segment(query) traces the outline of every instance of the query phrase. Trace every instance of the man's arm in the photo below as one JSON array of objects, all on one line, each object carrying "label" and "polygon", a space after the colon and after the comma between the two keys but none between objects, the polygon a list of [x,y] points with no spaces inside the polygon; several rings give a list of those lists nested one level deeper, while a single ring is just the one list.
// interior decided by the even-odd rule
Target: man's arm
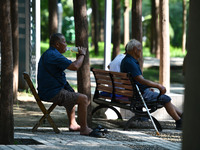
[{"label": "man's arm", "polygon": [[79,55],[77,59],[68,66],[67,69],[71,70],[76,71],[80,68],[83,62],[84,58],[86,54],[86,48],[81,47],[80,49],[79,47],[79,54],[77,55]]},{"label": "man's arm", "polygon": [[144,79],[142,75],[141,75],[134,77],[135,80],[140,83],[147,86],[157,88],[160,90],[161,94],[165,94],[166,92],[166,88],[160,84],[158,83],[156,83],[152,81],[145,79]]}]

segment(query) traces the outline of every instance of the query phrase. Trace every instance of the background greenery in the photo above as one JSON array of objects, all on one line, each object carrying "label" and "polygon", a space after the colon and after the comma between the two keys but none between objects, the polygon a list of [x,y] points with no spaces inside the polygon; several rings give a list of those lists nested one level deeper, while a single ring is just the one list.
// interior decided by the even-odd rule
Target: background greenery
[{"label": "background greenery", "polygon": [[[169,0],[170,24],[170,57],[183,57],[187,54],[182,52],[181,46],[182,38],[182,0]],[[73,37],[69,38],[69,34],[74,34],[73,7],[73,0],[61,0],[63,7],[63,21],[62,32],[65,36],[69,47],[74,46],[74,42]],[[144,19],[143,24],[143,35],[144,39],[143,46],[143,57],[156,57],[150,53],[150,43],[149,39],[150,35],[151,4],[151,0],[142,1],[142,14]],[[49,46],[48,41],[49,43],[48,30],[48,0],[42,0],[41,3],[41,53],[47,50]],[[88,30],[89,35],[88,39],[89,43],[89,52],[90,58],[102,58],[103,60],[104,54],[104,42],[98,42],[99,50],[99,54],[97,57],[94,53],[94,48],[91,42],[91,13],[88,17],[89,23],[89,32]],[[159,67],[153,67],[151,68],[144,68],[144,77],[151,80],[158,82],[159,76]],[[183,83],[182,67],[175,68],[171,68],[171,83]],[[104,18],[104,6],[105,1],[98,0],[99,9],[102,19]],[[76,57],[76,54],[69,51],[63,54],[67,57]],[[87,9],[91,9],[91,1],[87,1]],[[120,44],[121,53],[125,52],[124,51],[124,44]],[[123,0],[121,2],[122,14],[123,12]],[[189,0],[187,0],[187,11],[189,7]],[[123,27],[121,27],[122,31],[121,32],[123,42]],[[130,8],[132,4],[132,0],[130,0]],[[94,67],[102,68],[102,66],[96,66]],[[123,13],[122,15],[121,14],[123,20]],[[130,15],[131,16],[131,11]],[[130,27],[131,29],[131,24]]]},{"label": "background greenery", "polygon": [[[186,53],[183,54],[181,51],[182,33],[182,0],[169,0],[170,24],[170,56],[173,57],[184,57]],[[75,30],[74,32],[73,10],[73,1],[71,0],[61,0],[63,8],[63,18],[62,33],[65,35],[67,43],[71,46],[74,44],[74,36]],[[143,48],[143,55],[145,56],[149,56],[154,57],[154,55],[150,54],[149,50],[150,44],[149,38],[150,36],[150,30],[151,8],[151,2],[150,0],[146,0],[142,2],[142,14],[144,19],[143,24],[143,36],[145,40],[144,39]],[[41,41],[42,39],[41,46],[41,52],[43,53],[48,47],[49,38],[48,35],[48,0],[42,0],[41,3]],[[104,47],[104,43],[100,41],[98,45],[99,45],[99,55],[97,56],[94,55],[94,49],[91,45],[91,13],[88,17],[89,21],[89,32],[88,30],[89,35],[88,42],[89,40],[89,45],[90,57],[94,57],[101,58],[104,56],[103,51]],[[105,1],[98,0],[99,9],[102,19],[104,18],[104,6]],[[91,1],[87,1],[87,10],[91,9]],[[67,52],[65,55],[69,57],[75,57],[75,55]],[[121,1],[121,7],[123,13],[123,1]],[[189,6],[189,0],[187,0],[187,10]],[[123,52],[124,46],[122,45],[120,47],[122,50],[122,54]],[[123,27],[121,27],[121,34],[123,35],[123,31]],[[132,4],[132,0],[130,0],[130,8]],[[130,17],[131,15],[131,7],[130,9]],[[121,19],[123,20],[123,15],[121,15],[122,17]],[[121,41],[123,41],[123,36],[122,37]],[[68,38],[70,34],[71,38]],[[130,23],[131,21],[131,16],[130,18]],[[131,29],[131,24],[130,27]]]}]

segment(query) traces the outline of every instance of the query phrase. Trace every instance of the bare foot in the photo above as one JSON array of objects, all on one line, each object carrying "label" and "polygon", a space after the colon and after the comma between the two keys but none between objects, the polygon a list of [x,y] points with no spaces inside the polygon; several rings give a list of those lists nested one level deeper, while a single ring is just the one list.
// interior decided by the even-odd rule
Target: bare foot
[{"label": "bare foot", "polygon": [[80,131],[80,125],[76,124],[71,124],[69,127],[69,131]]},{"label": "bare foot", "polygon": [[89,135],[90,132],[91,134],[92,130],[93,129],[86,127],[85,129],[81,129],[80,134],[83,135]]}]

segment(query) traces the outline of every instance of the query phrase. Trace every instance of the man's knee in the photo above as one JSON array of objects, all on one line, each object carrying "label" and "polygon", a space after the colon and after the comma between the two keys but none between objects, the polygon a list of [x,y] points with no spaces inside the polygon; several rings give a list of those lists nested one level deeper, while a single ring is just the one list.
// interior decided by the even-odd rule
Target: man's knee
[{"label": "man's knee", "polygon": [[89,105],[90,102],[89,101],[87,96],[83,94],[79,94],[79,96],[77,102],[79,104]]}]

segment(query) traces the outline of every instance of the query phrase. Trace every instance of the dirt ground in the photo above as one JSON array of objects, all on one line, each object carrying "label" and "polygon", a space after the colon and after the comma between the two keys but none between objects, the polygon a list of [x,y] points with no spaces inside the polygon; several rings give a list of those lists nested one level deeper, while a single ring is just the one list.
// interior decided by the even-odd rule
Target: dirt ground
[{"label": "dirt ground", "polygon": [[[36,102],[34,98],[30,94],[26,94],[22,93],[24,94],[19,94],[18,99],[18,101],[14,103],[14,126],[17,127],[33,127],[36,123],[41,117],[43,115]],[[182,132],[178,132],[174,130],[175,127],[174,122],[165,122],[159,121],[163,129],[162,134],[158,137],[174,142],[181,142],[182,140]],[[93,117],[91,126],[89,126],[93,128],[99,125],[101,125],[106,128],[111,129],[123,129],[123,128],[126,123],[126,119],[125,121],[119,120],[111,120],[100,118],[95,118]],[[53,111],[52,110],[51,116],[55,123],[58,127],[68,127],[68,121],[67,114],[64,108],[64,107],[57,106]],[[143,122],[137,121],[132,123],[128,130],[131,130],[143,132],[147,134],[154,135],[155,135],[155,132],[151,122],[149,121]],[[42,126],[45,127],[50,127],[49,122],[45,121]],[[50,107],[51,103],[49,103],[43,102],[46,108]],[[118,138],[118,136],[116,136],[110,133],[111,137],[114,138],[112,137]]]},{"label": "dirt ground", "polygon": [[[33,96],[29,94],[21,93],[19,93],[18,100],[18,101],[14,103],[14,126],[17,127],[33,127],[36,123],[42,116],[43,114],[39,108]],[[64,107],[60,106],[56,106],[56,107],[50,114],[55,123],[58,127],[68,127],[68,119],[67,114]],[[108,128],[123,128],[126,123],[126,119],[125,121],[119,120],[110,120],[101,118],[97,118],[93,117],[91,126],[95,126],[95,125],[99,124]],[[130,127],[131,128],[138,129],[142,129],[153,128],[152,124],[149,120],[148,122],[133,122]],[[175,128],[175,126],[173,122],[164,122],[160,121],[162,127],[166,129],[170,129]],[[51,103],[43,102],[46,108],[50,108]],[[49,123],[45,120],[42,126],[49,127]]]},{"label": "dirt ground", "polygon": [[[14,109],[13,107],[14,117],[14,126],[17,127],[33,127],[38,120],[40,119],[43,114],[39,108],[36,102],[32,96],[22,93],[24,94],[18,94],[18,101],[14,103]],[[61,107],[57,106],[51,113],[51,116],[54,121],[58,127],[68,127],[68,120],[66,112],[64,108],[65,107]],[[51,103],[44,102],[45,107],[48,108],[50,107]],[[46,120],[43,125],[44,126],[49,126],[48,122]]]}]

